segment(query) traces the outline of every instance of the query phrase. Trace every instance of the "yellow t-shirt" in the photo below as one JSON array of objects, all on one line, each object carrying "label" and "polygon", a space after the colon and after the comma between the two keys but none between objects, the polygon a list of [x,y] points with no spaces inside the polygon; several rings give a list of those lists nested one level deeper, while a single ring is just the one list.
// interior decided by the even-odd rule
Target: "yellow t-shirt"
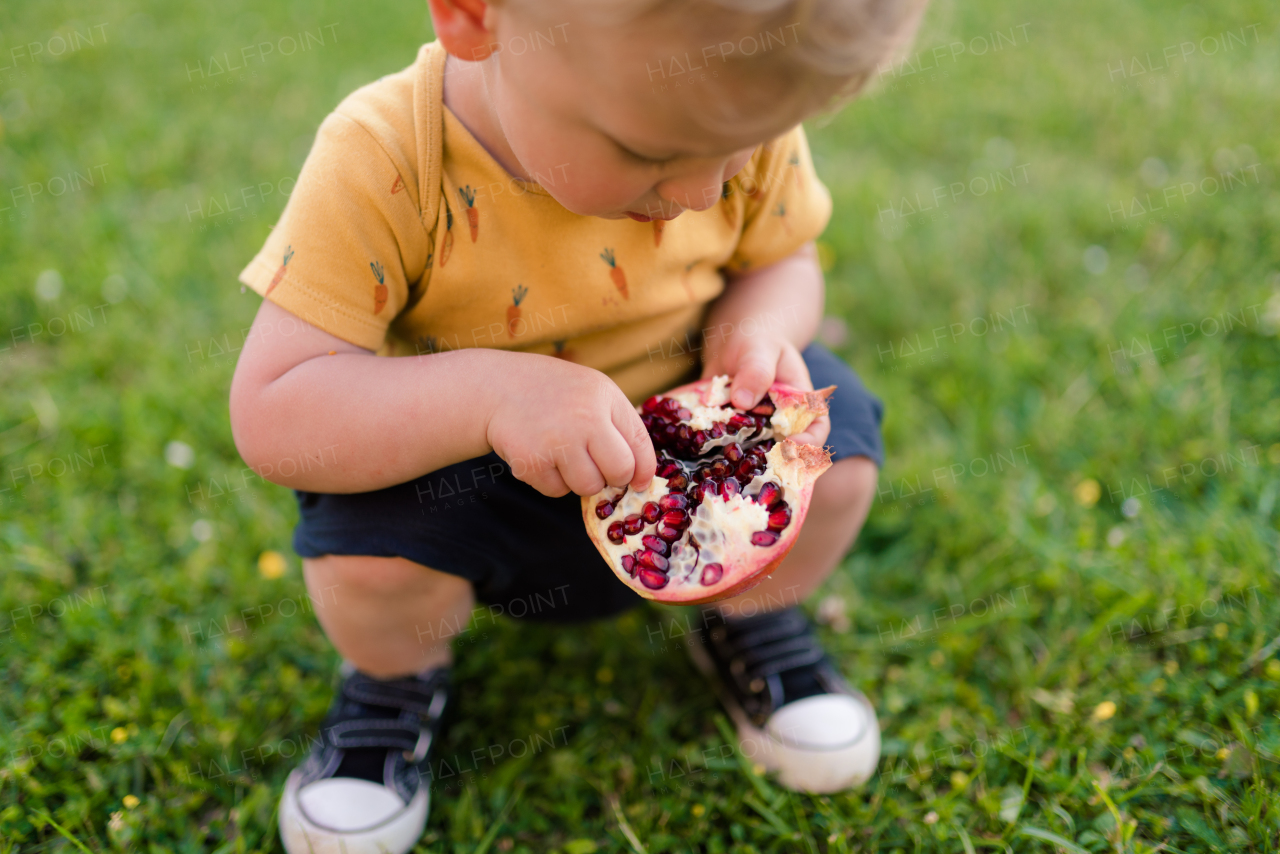
[{"label": "yellow t-shirt", "polygon": [[536,176],[541,184],[510,177],[441,102],[445,50],[435,41],[422,47],[413,65],[353,92],[325,119],[281,217],[260,252],[240,274],[240,281],[286,310],[341,339],[388,356],[417,355],[475,346],[555,355],[606,372],[634,402],[667,388],[696,364],[706,306],[724,290],[721,270],[752,270],[783,259],[820,234],[831,215],[830,195],[815,174],[802,127],[760,147],[741,173],[726,184],[720,202],[704,212],[687,211],[666,224],[606,220],[569,213],[543,189],[561,175]]}]

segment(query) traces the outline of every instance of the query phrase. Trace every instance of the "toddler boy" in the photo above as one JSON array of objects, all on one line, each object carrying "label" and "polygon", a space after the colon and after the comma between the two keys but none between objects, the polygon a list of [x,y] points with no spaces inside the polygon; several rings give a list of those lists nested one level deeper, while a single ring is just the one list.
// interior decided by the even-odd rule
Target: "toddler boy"
[{"label": "toddler boy", "polygon": [[342,686],[322,729],[322,743],[288,781],[279,813],[288,852],[405,852],[422,834],[429,801],[425,769],[450,693],[448,644],[423,645],[418,625],[465,625],[476,599],[532,619],[568,621],[610,616],[641,601],[612,575],[586,536],[577,499],[610,485],[643,487],[654,475],[655,453],[633,405],[699,374],[730,374],[733,404],[752,407],[775,380],[804,388],[837,385],[830,412],[796,439],[833,448],[834,466],[818,480],[805,527],[786,561],[760,587],[708,608],[692,655],[714,679],[743,736],[757,739],[761,758],[792,788],[831,792],[866,780],[878,761],[879,735],[873,708],[826,656],[798,607],[848,551],[869,508],[882,458],[879,403],[842,362],[812,341],[823,310],[823,281],[812,244],[830,218],[830,197],[815,175],[800,121],[857,90],[916,26],[921,0],[429,0],[437,41],[422,47],[413,65],[354,92],[324,121],[281,220],[240,279],[265,297],[231,384],[231,423],[240,454],[256,469],[324,447],[326,463],[272,478],[298,491],[301,519],[294,538],[309,588],[338,590],[317,618],[344,660]]}]

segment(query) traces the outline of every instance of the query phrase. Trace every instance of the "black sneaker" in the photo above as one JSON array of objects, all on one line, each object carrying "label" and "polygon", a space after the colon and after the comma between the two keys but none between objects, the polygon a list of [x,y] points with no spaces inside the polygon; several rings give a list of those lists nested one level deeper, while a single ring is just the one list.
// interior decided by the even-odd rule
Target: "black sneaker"
[{"label": "black sneaker", "polygon": [[430,750],[440,733],[442,717],[449,699],[449,669],[445,666],[422,676],[380,681],[344,665],[340,691],[321,728],[320,741],[304,763],[289,775],[280,805],[280,832],[286,853],[293,854],[404,854],[418,842],[424,830],[429,804],[429,788],[418,768],[429,762]]},{"label": "black sneaker", "polygon": [[702,628],[689,636],[690,657],[704,674],[717,677],[721,700],[737,725],[743,756],[778,773],[779,782],[790,789],[818,793],[837,792],[865,782],[875,770],[880,755],[880,733],[873,706],[863,694],[850,686],[820,645],[811,625],[798,607],[725,621],[716,610],[702,609]]}]

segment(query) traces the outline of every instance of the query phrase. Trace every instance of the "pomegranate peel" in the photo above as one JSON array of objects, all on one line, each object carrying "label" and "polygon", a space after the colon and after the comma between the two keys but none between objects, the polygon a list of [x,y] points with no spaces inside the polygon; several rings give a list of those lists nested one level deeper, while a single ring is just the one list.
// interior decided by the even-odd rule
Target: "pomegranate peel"
[{"label": "pomegranate peel", "polygon": [[658,454],[657,474],[645,490],[610,487],[582,499],[583,517],[590,538],[618,578],[646,599],[676,604],[700,604],[733,596],[762,582],[793,546],[807,512],[815,480],[831,466],[830,453],[823,448],[795,442],[790,436],[804,431],[828,409],[826,401],[835,387],[810,392],[775,383],[755,406],[741,411],[729,403],[729,376],[719,376],[686,385],[647,400],[639,410]]}]

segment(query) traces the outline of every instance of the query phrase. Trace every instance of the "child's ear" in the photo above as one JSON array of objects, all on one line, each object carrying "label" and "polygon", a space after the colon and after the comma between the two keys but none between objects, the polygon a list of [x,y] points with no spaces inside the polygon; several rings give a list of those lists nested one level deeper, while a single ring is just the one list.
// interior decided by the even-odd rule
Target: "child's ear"
[{"label": "child's ear", "polygon": [[465,61],[481,61],[488,58],[498,46],[487,26],[490,8],[487,0],[428,0],[429,7],[436,36],[449,54]]}]

